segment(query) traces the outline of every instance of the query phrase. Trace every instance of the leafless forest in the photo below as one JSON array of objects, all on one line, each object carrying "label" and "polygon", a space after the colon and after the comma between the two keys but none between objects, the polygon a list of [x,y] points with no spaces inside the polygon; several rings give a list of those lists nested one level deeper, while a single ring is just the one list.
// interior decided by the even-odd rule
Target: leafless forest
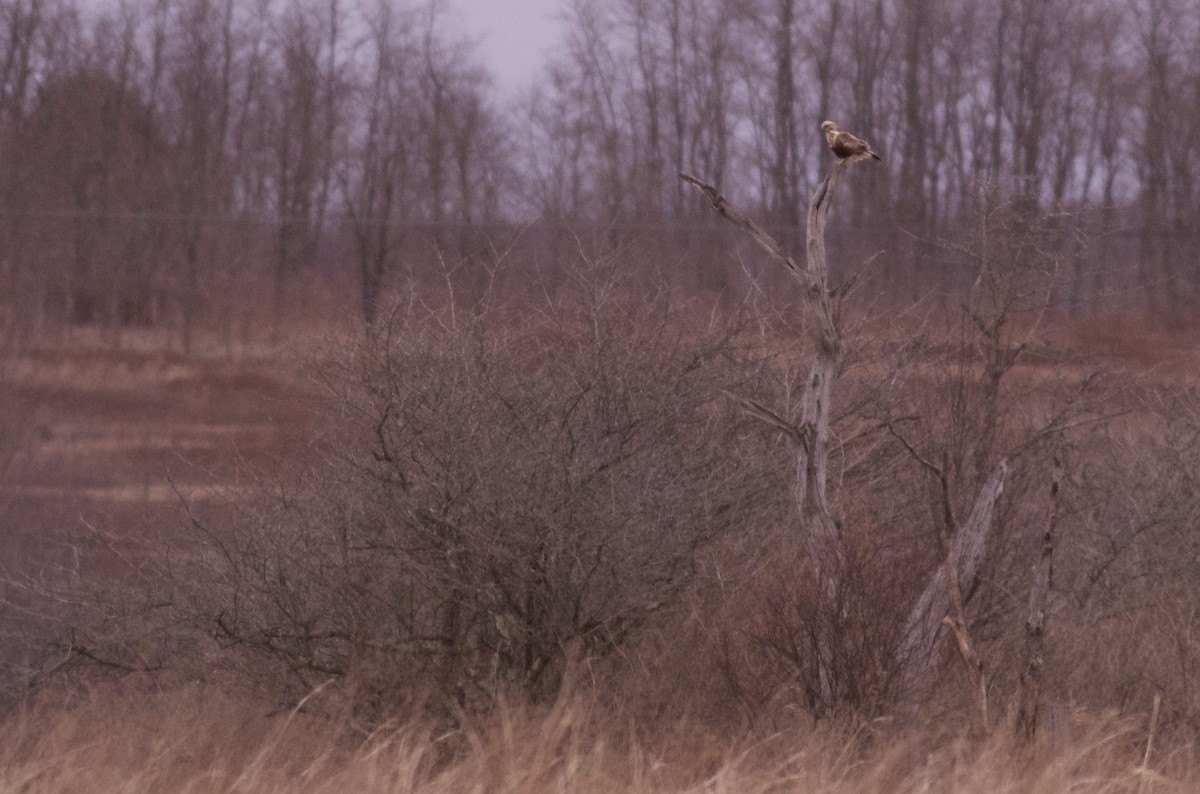
[{"label": "leafless forest", "polygon": [[197,0],[125,3],[102,17],[62,0],[8,0],[0,17],[0,141],[4,156],[0,271],[7,323],[29,333],[66,323],[170,327],[187,347],[198,324],[213,323],[236,335],[253,318],[286,314],[311,278],[336,279],[359,298],[368,320],[396,280],[450,268],[469,277],[511,254],[517,269],[562,270],[584,244],[632,251],[677,283],[719,289],[745,277],[725,230],[688,195],[675,173],[696,172],[754,212],[790,244],[800,238],[804,205],[825,160],[816,124],[833,116],[874,143],[887,165],[853,180],[830,234],[850,245],[845,262],[887,249],[875,288],[913,298],[966,282],[961,264],[937,245],[976,225],[980,205],[1003,196],[1037,215],[1066,275],[1060,299],[1078,304],[1119,291],[1123,305],[1189,313],[1198,285],[1190,254],[1196,245],[1200,157],[1200,24],[1193,4],[1180,0],[938,2],[934,0],[835,1],[631,0],[568,4],[562,46],[542,75],[517,101],[498,103],[487,74],[436,3]]},{"label": "leafless forest", "polygon": [[[0,792],[92,790],[102,768],[137,790],[588,791],[1061,791],[1098,781],[1104,791],[1172,790],[1200,785],[1200,363],[1195,344],[1200,287],[1200,6],[1191,0],[605,0],[565,2],[561,42],[532,86],[503,95],[442,3],[393,0],[137,0],[94,6],[63,0],[0,0]],[[837,166],[817,127],[829,117],[871,142],[884,161]],[[157,747],[149,766],[127,747]]]}]

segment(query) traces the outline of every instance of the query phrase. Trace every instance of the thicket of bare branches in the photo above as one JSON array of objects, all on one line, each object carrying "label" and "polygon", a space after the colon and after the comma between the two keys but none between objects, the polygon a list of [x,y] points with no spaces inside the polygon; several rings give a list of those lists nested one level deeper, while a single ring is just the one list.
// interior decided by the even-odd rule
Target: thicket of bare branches
[{"label": "thicket of bare branches", "polygon": [[45,598],[43,649],[66,667],[98,662],[117,672],[175,669],[205,678],[229,673],[240,684],[257,681],[273,697],[300,697],[328,678],[340,680],[357,706],[385,715],[421,697],[442,714],[477,707],[517,691],[536,701],[555,694],[568,664],[605,665],[651,621],[676,612],[707,559],[728,535],[770,520],[779,499],[726,392],[755,387],[763,354],[745,340],[744,317],[662,291],[649,294],[621,282],[620,267],[590,264],[557,299],[488,295],[485,301],[430,307],[413,298],[392,308],[369,339],[333,352],[317,373],[327,392],[329,424],[320,464],[279,481],[266,481],[258,498],[235,494],[233,508],[191,509],[183,533],[167,533],[164,546],[134,538],[122,558],[137,561],[114,591],[66,567],[27,584],[33,599]]},{"label": "thicket of bare branches", "polygon": [[515,687],[536,700],[556,691],[565,663],[599,663],[626,644],[648,618],[674,607],[695,576],[699,559],[714,542],[764,510],[754,463],[738,454],[740,423],[731,420],[721,392],[754,375],[725,318],[680,323],[667,295],[634,303],[614,294],[615,285],[599,272],[561,302],[432,311],[414,303],[396,307],[369,342],[323,373],[342,415],[329,466],[313,473],[287,501],[268,506],[249,527],[205,528],[214,575],[194,595],[198,621],[207,620],[215,640],[261,654],[299,677],[300,692],[325,675],[347,676],[390,708],[413,687],[433,686],[442,701],[470,707]]}]

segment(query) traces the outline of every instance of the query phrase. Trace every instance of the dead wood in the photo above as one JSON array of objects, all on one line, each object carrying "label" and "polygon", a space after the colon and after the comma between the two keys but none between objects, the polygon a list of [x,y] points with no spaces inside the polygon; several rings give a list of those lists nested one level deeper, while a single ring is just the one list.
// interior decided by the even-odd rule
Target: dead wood
[{"label": "dead wood", "polygon": [[909,696],[927,691],[932,685],[943,627],[950,625],[959,641],[959,648],[976,690],[982,693],[979,703],[981,716],[986,715],[986,685],[981,664],[971,645],[962,600],[963,584],[975,581],[982,564],[993,525],[995,506],[1003,491],[1008,471],[1007,461],[1001,458],[977,494],[969,518],[960,526],[955,525],[949,498],[948,481],[942,471],[943,505],[948,524],[943,530],[943,563],[930,577],[910,614],[901,638],[898,659],[900,665],[902,694]]},{"label": "dead wood", "polygon": [[[825,228],[827,214],[845,165],[839,164],[820,182],[810,201],[807,219],[807,256],[803,263],[797,262],[779,242],[748,217],[736,211],[713,186],[689,174],[680,173],[681,178],[701,191],[720,215],[745,231],[800,285],[803,311],[816,353],[803,388],[799,421],[793,421],[753,401],[737,398],[746,412],[784,432],[795,450],[794,499],[807,552],[827,604],[833,605],[841,581],[843,553],[839,530],[828,505],[827,490],[832,393],[841,362],[842,346],[839,306],[850,284],[831,290],[828,284],[828,269],[825,252]],[[816,640],[822,699],[829,705],[834,698],[829,673],[833,654],[827,636]]]},{"label": "dead wood", "polygon": [[1033,740],[1038,726],[1045,647],[1046,614],[1049,592],[1052,585],[1054,544],[1059,512],[1059,493],[1063,473],[1061,462],[1056,458],[1054,462],[1050,491],[1050,501],[1046,525],[1042,538],[1040,555],[1034,566],[1033,579],[1030,589],[1029,610],[1025,629],[1024,666],[1020,676],[1020,703],[1017,716],[1016,727],[1019,736],[1026,740]]}]

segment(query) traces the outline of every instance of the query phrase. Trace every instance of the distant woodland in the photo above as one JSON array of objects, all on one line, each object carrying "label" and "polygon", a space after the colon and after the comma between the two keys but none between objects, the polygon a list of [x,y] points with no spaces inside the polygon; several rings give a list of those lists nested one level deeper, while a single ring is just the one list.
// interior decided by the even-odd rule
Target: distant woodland
[{"label": "distant woodland", "polygon": [[0,319],[19,338],[66,326],[161,327],[185,349],[202,327],[234,336],[301,311],[327,287],[369,324],[389,291],[415,278],[552,283],[580,257],[619,251],[641,262],[646,274],[698,290],[718,290],[776,276],[676,178],[684,170],[708,180],[798,251],[809,194],[831,161],[816,126],[829,117],[871,141],[884,163],[856,165],[829,231],[836,270],[853,270],[881,250],[867,279],[876,293],[915,299],[960,290],[981,229],[1024,235],[1057,278],[1054,300],[1073,310],[1106,298],[1167,318],[1192,310],[1200,285],[1194,254],[1200,239],[1200,12],[1191,0],[605,0],[565,2],[561,42],[542,73],[516,97],[503,96],[442,3],[387,0],[133,0],[97,7],[68,0],[0,0]]}]

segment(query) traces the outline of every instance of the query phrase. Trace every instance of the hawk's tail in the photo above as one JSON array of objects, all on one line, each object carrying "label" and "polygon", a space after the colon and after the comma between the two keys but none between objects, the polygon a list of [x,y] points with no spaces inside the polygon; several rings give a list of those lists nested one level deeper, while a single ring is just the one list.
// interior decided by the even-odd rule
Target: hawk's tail
[{"label": "hawk's tail", "polygon": [[870,151],[870,155],[874,160],[882,162],[882,158],[878,154],[873,151]]}]

